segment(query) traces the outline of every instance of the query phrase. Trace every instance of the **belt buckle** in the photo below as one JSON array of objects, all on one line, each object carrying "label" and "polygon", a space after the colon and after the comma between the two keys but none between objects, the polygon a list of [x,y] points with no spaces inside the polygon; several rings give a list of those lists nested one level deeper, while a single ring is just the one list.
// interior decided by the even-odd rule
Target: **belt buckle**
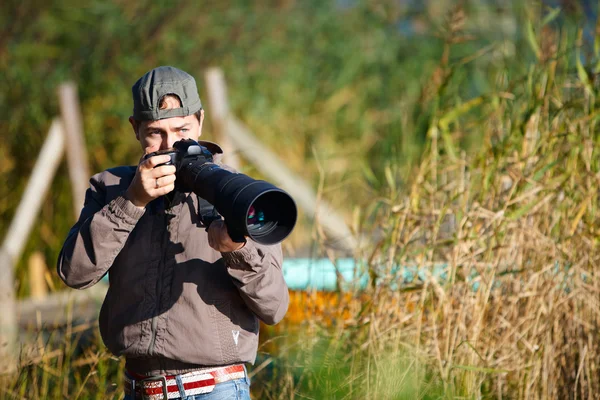
[{"label": "belt buckle", "polygon": [[145,398],[144,399],[148,397],[145,392],[145,389],[143,385],[144,382],[151,382],[158,381],[162,382],[162,393],[163,391],[164,400],[168,400],[168,392],[166,376],[164,375],[156,375],[158,376],[153,376],[138,380],[142,385],[142,398]]}]

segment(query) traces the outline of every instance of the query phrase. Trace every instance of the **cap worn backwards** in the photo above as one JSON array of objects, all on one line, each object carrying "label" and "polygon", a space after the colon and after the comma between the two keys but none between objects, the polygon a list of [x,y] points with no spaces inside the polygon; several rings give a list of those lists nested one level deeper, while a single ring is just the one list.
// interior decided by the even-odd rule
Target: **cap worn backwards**
[{"label": "cap worn backwards", "polygon": [[[169,66],[160,66],[148,72],[143,76],[133,85],[132,90],[134,107],[133,112],[133,118],[138,121],[145,120],[157,120],[174,117],[182,117],[191,115],[199,111],[202,107],[195,80],[190,74],[176,68]],[[181,108],[159,109],[161,100],[165,95],[176,95],[181,101]]]}]

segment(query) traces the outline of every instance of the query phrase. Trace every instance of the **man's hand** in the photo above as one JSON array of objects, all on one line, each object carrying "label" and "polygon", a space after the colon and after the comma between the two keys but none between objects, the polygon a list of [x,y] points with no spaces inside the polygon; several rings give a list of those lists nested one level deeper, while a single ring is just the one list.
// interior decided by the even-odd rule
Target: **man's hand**
[{"label": "man's hand", "polygon": [[176,169],[174,165],[167,165],[156,167],[158,165],[170,161],[169,155],[157,155],[140,161],[134,178],[127,190],[125,195],[132,203],[138,207],[143,208],[151,201],[174,190],[175,175]]},{"label": "man's hand", "polygon": [[210,246],[214,249],[220,252],[230,252],[241,249],[246,243],[233,242],[227,231],[227,228],[223,220],[215,220],[209,225],[208,232],[208,241]]}]

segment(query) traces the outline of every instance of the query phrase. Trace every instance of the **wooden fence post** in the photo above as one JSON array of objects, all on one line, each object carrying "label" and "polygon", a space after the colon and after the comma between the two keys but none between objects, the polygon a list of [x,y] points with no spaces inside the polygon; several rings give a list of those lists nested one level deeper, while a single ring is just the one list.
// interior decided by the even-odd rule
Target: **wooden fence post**
[{"label": "wooden fence post", "polygon": [[45,197],[59,164],[63,154],[65,140],[62,127],[59,120],[54,120],[50,128],[49,133],[38,156],[28,183],[6,235],[2,247],[10,257],[12,263],[16,263],[20,257],[24,246]]},{"label": "wooden fence post", "polygon": [[228,165],[237,170],[240,168],[239,158],[236,151],[238,149],[231,139],[226,129],[226,125],[230,112],[227,97],[227,91],[223,73],[221,69],[217,68],[209,68],[205,74],[205,82],[207,87],[209,108],[207,113],[214,128],[217,143],[222,147],[224,151],[223,162]]},{"label": "wooden fence post", "polygon": [[77,91],[77,86],[72,82],[67,82],[60,85],[58,89],[60,104],[61,114],[66,142],[66,150],[74,202],[73,203],[75,219],[77,219],[83,206],[88,183],[90,177],[88,169],[87,154],[84,140],[82,119],[80,109]]},{"label": "wooden fence post", "polygon": [[0,361],[0,375],[10,373],[14,373],[17,369],[17,356],[18,352],[17,339],[17,325],[13,270],[13,261],[11,257],[4,249],[0,249]]},{"label": "wooden fence post", "polygon": [[64,126],[58,120],[54,120],[37,160],[30,179],[0,249],[0,362],[0,373],[14,372],[17,366],[18,340],[18,331],[13,270],[21,255],[25,243],[50,185],[62,156],[66,142],[68,150],[69,169],[73,191],[75,218],[77,218],[82,207],[89,177],[86,153],[83,138],[81,118],[76,87],[73,83],[67,83],[60,86],[58,91]]},{"label": "wooden fence post", "polygon": [[0,251],[0,361],[0,370],[8,372],[16,369],[15,356],[18,350],[17,337],[17,321],[15,311],[15,301],[13,268],[19,259],[36,217],[54,176],[63,154],[64,138],[60,122],[56,119],[52,124],[48,135],[34,166],[32,174],[6,235]]},{"label": "wooden fence post", "polygon": [[48,269],[44,257],[41,252],[37,251],[29,257],[28,267],[30,287],[30,294],[31,298],[39,300],[44,299],[47,295],[46,273]]}]

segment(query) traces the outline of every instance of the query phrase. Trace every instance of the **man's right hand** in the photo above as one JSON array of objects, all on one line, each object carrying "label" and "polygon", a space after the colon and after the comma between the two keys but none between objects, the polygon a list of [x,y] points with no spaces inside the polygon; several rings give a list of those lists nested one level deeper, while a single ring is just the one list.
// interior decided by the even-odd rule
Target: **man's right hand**
[{"label": "man's right hand", "polygon": [[156,166],[170,161],[169,155],[157,155],[146,159],[142,158],[137,168],[135,176],[128,188],[125,195],[135,206],[143,208],[151,201],[174,190],[175,184],[175,174],[176,170],[175,166],[171,165]]}]

